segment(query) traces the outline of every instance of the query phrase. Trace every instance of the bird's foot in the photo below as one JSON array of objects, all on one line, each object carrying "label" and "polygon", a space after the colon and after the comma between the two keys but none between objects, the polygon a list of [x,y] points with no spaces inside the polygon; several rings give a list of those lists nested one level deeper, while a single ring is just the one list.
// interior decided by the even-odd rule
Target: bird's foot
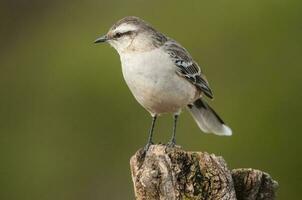
[{"label": "bird's foot", "polygon": [[170,142],[168,142],[166,146],[170,148],[174,148],[176,146],[176,142],[175,139],[171,139],[173,140],[170,140]]},{"label": "bird's foot", "polygon": [[149,147],[154,143],[151,141],[147,143],[143,149],[143,154],[146,154],[149,149]]}]

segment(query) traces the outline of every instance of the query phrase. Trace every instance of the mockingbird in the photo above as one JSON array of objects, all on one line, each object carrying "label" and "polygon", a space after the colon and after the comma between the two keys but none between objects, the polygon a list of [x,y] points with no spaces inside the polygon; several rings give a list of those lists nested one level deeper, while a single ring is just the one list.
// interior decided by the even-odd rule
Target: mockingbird
[{"label": "mockingbird", "polygon": [[208,82],[197,63],[193,60],[188,51],[177,42],[154,29],[150,24],[137,17],[130,16],[122,19],[115,23],[110,29],[107,34],[95,40],[95,43],[107,42],[116,49],[120,56],[123,75],[128,86],[135,98],[152,116],[152,124],[149,133],[148,141],[145,150],[147,150],[152,142],[152,137],[155,123],[158,116],[165,113],[174,113],[174,120],[173,133],[169,145],[174,147],[175,143],[175,136],[177,120],[182,108],[187,107],[200,128],[205,133],[213,133],[219,135],[231,135],[232,131],[206,102],[204,96],[212,99],[213,95]]}]

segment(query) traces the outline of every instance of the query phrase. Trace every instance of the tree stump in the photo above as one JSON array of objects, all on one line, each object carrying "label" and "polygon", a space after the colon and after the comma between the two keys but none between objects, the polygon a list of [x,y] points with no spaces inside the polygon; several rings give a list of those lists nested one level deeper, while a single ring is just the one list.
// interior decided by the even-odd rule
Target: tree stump
[{"label": "tree stump", "polygon": [[138,151],[132,157],[130,161],[131,171],[134,188],[135,196],[137,200],[271,200],[275,199],[275,195],[278,183],[271,178],[267,173],[253,169],[241,169],[229,170],[223,158],[206,152],[187,152],[178,147],[171,148],[164,145],[151,145],[148,151],[145,154],[142,149]]}]

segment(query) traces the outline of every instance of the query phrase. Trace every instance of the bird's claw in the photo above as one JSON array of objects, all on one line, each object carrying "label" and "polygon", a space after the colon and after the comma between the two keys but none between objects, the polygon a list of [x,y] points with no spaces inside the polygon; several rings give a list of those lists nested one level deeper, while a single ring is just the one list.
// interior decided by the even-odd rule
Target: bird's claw
[{"label": "bird's claw", "polygon": [[168,142],[166,146],[170,148],[174,148],[176,144],[176,141],[174,140],[170,140],[172,141]]},{"label": "bird's claw", "polygon": [[154,143],[152,142],[148,142],[145,146],[143,150],[144,152],[145,155],[146,153],[149,149],[149,147]]}]

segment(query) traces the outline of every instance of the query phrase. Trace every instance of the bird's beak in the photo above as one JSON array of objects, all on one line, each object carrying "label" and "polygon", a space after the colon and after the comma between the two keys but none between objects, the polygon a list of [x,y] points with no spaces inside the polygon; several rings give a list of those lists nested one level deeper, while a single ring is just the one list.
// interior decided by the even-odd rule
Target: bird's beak
[{"label": "bird's beak", "polygon": [[105,36],[102,36],[98,38],[93,42],[95,43],[102,43],[107,41],[108,39],[107,35],[103,35]]}]

